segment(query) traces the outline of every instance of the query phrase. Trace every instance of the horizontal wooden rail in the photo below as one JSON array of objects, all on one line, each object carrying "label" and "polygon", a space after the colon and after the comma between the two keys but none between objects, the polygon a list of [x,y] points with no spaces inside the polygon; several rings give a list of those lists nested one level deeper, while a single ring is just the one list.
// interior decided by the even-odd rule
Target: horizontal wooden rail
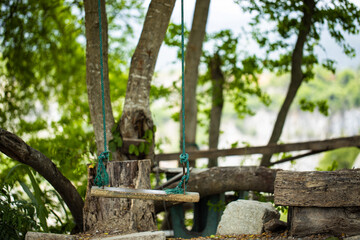
[{"label": "horizontal wooden rail", "polygon": [[[283,152],[287,152],[307,150],[316,151],[326,151],[340,148],[345,147],[360,147],[360,136],[353,136],[351,137],[337,138],[324,140],[320,141],[313,141],[293,143],[283,144],[275,144],[263,146],[249,147],[240,148],[224,149],[215,149],[195,151],[188,151],[191,160],[199,158],[211,158],[227,156],[243,155],[262,154],[271,154]],[[172,153],[158,154],[155,157],[156,160],[163,161],[178,159],[181,153],[180,152],[176,153]]]}]

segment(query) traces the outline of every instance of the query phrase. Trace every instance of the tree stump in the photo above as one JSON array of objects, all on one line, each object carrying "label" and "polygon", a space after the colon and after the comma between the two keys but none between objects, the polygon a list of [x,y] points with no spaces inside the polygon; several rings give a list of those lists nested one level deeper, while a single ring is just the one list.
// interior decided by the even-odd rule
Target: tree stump
[{"label": "tree stump", "polygon": [[[84,231],[90,231],[95,230],[101,232],[106,232],[129,233],[156,230],[154,207],[154,202],[150,200],[129,199],[119,198],[109,198],[95,197],[90,195],[90,190],[93,185],[96,174],[96,167],[92,168],[88,167],[88,182],[84,210]],[[138,189],[138,188],[151,189],[150,180],[151,160],[132,160],[130,161],[116,161],[107,163],[107,171],[109,175],[110,186],[115,187],[124,187]]]},{"label": "tree stump", "polygon": [[297,236],[302,236],[316,234],[329,234],[337,236],[344,234],[351,236],[360,234],[360,169],[344,170],[326,172],[320,172],[316,171],[306,172],[280,171],[277,174],[274,185],[275,205],[289,206],[288,225],[291,234]]}]

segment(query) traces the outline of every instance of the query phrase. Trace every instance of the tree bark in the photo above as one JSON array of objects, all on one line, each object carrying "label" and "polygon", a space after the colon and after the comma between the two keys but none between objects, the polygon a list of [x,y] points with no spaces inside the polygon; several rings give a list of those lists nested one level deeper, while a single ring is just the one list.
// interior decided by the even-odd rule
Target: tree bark
[{"label": "tree bark", "polygon": [[333,236],[343,237],[344,235],[347,236],[360,235],[360,207],[349,207],[327,208],[303,207],[291,207],[288,214],[292,216],[288,218],[289,231],[291,235],[299,237],[320,234],[329,234]]},{"label": "tree bark", "polygon": [[[124,107],[119,126],[120,131],[123,138],[140,139],[144,136],[145,130],[153,130],[153,122],[150,110],[149,101],[151,82],[153,75],[158,54],[166,32],[174,6],[176,0],[152,0],[149,6],[140,38],[131,61],[129,76]],[[150,149],[150,156],[140,156],[140,158],[145,158],[144,157],[153,159],[153,151]],[[123,154],[127,154],[127,158],[132,158],[126,153]]]},{"label": "tree bark", "polygon": [[[153,201],[133,199],[95,197],[90,194],[90,190],[94,183],[94,179],[96,175],[96,168],[88,168],[88,182],[86,199],[84,209],[84,230],[91,230],[95,229],[99,231],[110,233],[115,232],[128,233],[157,230],[153,213],[154,211],[154,205]],[[150,178],[151,160],[140,160],[138,161],[112,161],[107,163],[107,170],[109,174],[110,186],[115,187],[125,187],[139,189],[150,189]]]},{"label": "tree bark", "polygon": [[[104,151],[103,119],[102,103],[101,82],[100,65],[101,67],[100,58],[99,20],[98,17],[98,0],[84,0],[85,14],[86,49],[86,79],[90,114],[95,136],[97,148],[97,153],[99,154]],[[112,135],[111,130],[114,124],[114,119],[112,111],[109,86],[108,67],[108,27],[105,6],[105,0],[101,0],[101,18],[102,32],[103,54],[103,66],[104,88],[105,113],[106,119],[106,126],[107,144],[110,139],[112,139]]]},{"label": "tree bark", "polygon": [[[210,0],[197,0],[196,2],[192,25],[186,50],[185,62],[186,64],[184,76],[185,84],[185,127],[186,125],[185,134],[185,138],[186,146],[190,150],[197,150],[196,140],[197,118],[197,107],[196,92],[198,77],[198,69],[202,52],[202,47],[206,31],[206,27],[208,16]],[[182,124],[180,130],[181,133],[180,136],[182,136]],[[195,166],[195,162],[190,165]]]},{"label": "tree bark", "polygon": [[[298,37],[294,48],[292,56],[291,69],[291,80],[286,97],[277,117],[271,136],[268,143],[269,145],[272,144],[277,143],[281,135],[289,109],[304,78],[302,70],[303,52],[304,46],[312,25],[312,19],[315,7],[316,4],[314,0],[303,0],[304,5],[303,8],[303,12],[304,14],[301,21]],[[267,155],[263,155],[260,166],[269,166],[272,155],[271,154]]]},{"label": "tree bark", "polygon": [[[273,193],[276,174],[280,170],[261,167],[215,167],[196,174],[192,174],[187,185],[187,191],[192,192],[198,192],[201,198],[212,195],[226,192],[227,191],[246,191],[250,190],[255,191]],[[155,208],[157,213],[164,210],[164,206],[163,202],[157,201],[155,204]],[[173,184],[168,187],[171,188],[177,185]]]},{"label": "tree bark", "polygon": [[346,169],[348,170],[328,171],[313,171],[307,172],[285,171],[279,172],[275,181],[275,204],[285,206],[317,207],[360,207],[360,169]]},{"label": "tree bark", "polygon": [[[212,105],[210,115],[209,138],[209,149],[217,149],[219,140],[220,128],[221,119],[223,106],[224,102],[223,93],[223,86],[225,81],[224,76],[221,70],[221,61],[220,56],[216,53],[210,61],[210,66],[212,85]],[[209,158],[208,167],[213,167],[218,166],[218,160],[215,156],[215,158]]]},{"label": "tree bark", "polygon": [[[283,152],[300,151],[304,150],[321,151],[327,151],[345,147],[360,147],[360,136],[354,136],[352,137],[338,138],[319,141],[314,141],[294,143],[282,144],[278,145],[274,144],[263,146],[250,147],[227,149],[215,149],[196,151],[188,151],[188,153],[193,159],[200,158],[209,158],[225,156],[247,155],[258,154],[271,154]],[[171,153],[159,154],[154,158],[158,161],[164,161],[177,159],[181,153],[179,152],[177,153]]]},{"label": "tree bark", "polygon": [[83,219],[82,210],[84,203],[76,189],[68,179],[59,171],[54,163],[42,153],[32,148],[28,145],[20,138],[14,134],[0,128],[0,151],[9,157],[15,160],[25,164],[31,167],[47,180],[60,195],[70,210],[77,226],[77,229],[81,230],[83,225]]}]

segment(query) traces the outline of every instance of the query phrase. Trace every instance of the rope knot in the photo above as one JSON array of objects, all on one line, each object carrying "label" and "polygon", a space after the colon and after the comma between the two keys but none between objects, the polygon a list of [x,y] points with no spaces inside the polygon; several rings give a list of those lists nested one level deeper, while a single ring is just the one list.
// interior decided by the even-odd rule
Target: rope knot
[{"label": "rope knot", "polygon": [[181,164],[188,162],[188,157],[190,156],[186,153],[184,154],[183,152],[180,156],[180,163],[183,163]]},{"label": "rope knot", "polygon": [[109,156],[109,151],[105,151],[101,153],[98,157],[98,159],[103,161],[108,160]]}]

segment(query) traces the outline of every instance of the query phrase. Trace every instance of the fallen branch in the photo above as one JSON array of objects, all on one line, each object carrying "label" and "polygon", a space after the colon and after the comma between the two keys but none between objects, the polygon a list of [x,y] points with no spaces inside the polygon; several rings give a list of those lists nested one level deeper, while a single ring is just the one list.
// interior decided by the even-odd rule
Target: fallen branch
[{"label": "fallen branch", "polygon": [[[278,169],[271,169],[264,167],[258,167],[252,166],[250,167],[214,167],[196,174],[192,174],[189,180],[187,191],[192,192],[199,192],[200,197],[204,197],[229,191],[247,191],[251,190],[253,191],[273,193],[274,191],[274,182]],[[156,213],[164,210],[164,203],[158,200],[155,204]],[[170,188],[175,187],[178,183],[174,183],[168,187]],[[169,203],[166,207],[170,207]]]}]

